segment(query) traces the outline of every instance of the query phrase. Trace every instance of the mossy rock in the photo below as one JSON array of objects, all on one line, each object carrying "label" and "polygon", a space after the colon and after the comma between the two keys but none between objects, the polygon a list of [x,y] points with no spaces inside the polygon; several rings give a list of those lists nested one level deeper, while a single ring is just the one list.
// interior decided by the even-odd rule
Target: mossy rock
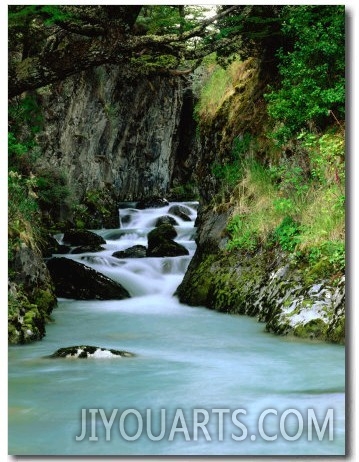
[{"label": "mossy rock", "polygon": [[327,334],[327,340],[331,342],[343,344],[345,343],[345,317],[343,316],[334,322],[332,323],[328,329]]},{"label": "mossy rock", "polygon": [[54,352],[53,354],[48,357],[53,358],[75,358],[82,359],[93,358],[97,359],[110,358],[124,358],[134,357],[135,355],[127,351],[112,349],[108,349],[96,346],[82,345],[73,346],[61,348]]},{"label": "mossy rock", "polygon": [[293,332],[294,335],[301,338],[306,338],[322,340],[326,339],[326,335],[328,328],[328,326],[322,319],[318,318],[310,321],[304,324],[300,324],[294,327]]},{"label": "mossy rock", "polygon": [[148,241],[148,247],[150,251],[153,247],[157,246],[165,240],[171,240],[177,237],[177,232],[172,224],[162,224],[154,229],[148,233],[147,237]]},{"label": "mossy rock", "polygon": [[38,288],[34,290],[33,297],[32,297],[35,305],[39,308],[40,311],[50,314],[55,306],[56,306],[57,300],[52,288],[42,289]]},{"label": "mossy rock", "polygon": [[188,255],[189,253],[187,249],[183,245],[176,243],[173,239],[178,235],[173,225],[169,224],[162,224],[151,231],[147,236],[148,242],[148,246],[146,254],[147,257],[166,257]]}]

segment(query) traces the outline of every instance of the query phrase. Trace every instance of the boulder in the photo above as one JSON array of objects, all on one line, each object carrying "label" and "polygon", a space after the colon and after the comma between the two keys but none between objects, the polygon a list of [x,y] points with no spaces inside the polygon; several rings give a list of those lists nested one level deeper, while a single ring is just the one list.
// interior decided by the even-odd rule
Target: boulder
[{"label": "boulder", "polygon": [[148,244],[148,250],[151,251],[155,247],[156,247],[163,242],[174,239],[177,235],[177,231],[175,229],[173,225],[168,224],[164,224],[155,228],[147,234]]},{"label": "boulder", "polygon": [[98,299],[102,300],[117,299],[123,299],[131,297],[126,289],[119,284],[102,274],[87,266],[67,258],[61,257],[51,259],[46,263],[55,285],[55,292],[58,297],[70,298],[82,300]]},{"label": "boulder", "polygon": [[58,243],[58,241],[52,236],[50,235],[45,237],[43,244],[41,247],[41,251],[44,258],[48,258],[52,256],[54,254],[65,254],[70,252],[71,248],[69,245],[63,245]]},{"label": "boulder", "polygon": [[100,245],[83,245],[85,246],[80,246],[75,248],[70,252],[73,254],[77,254],[89,252],[98,252],[104,250],[106,250]]},{"label": "boulder", "polygon": [[147,257],[171,257],[187,255],[189,254],[188,250],[183,246],[172,240],[168,240],[163,242],[151,249],[151,251],[147,251]]},{"label": "boulder", "polygon": [[63,239],[64,242],[73,246],[95,245],[99,245],[106,244],[106,241],[100,236],[90,231],[86,230],[69,230],[65,231]]},{"label": "boulder", "polygon": [[149,198],[141,200],[137,203],[136,208],[138,209],[155,208],[159,208],[164,207],[169,205],[169,203],[166,199],[158,197],[151,197],[153,198]]},{"label": "boulder", "polygon": [[183,246],[177,243],[173,240],[177,235],[175,228],[169,224],[162,224],[147,234],[148,242],[147,257],[158,257],[175,256],[188,255],[189,253],[187,249]]},{"label": "boulder", "polygon": [[136,356],[134,354],[126,351],[111,349],[102,348],[97,346],[80,345],[78,346],[73,346],[61,348],[57,350],[51,355],[48,357],[53,358],[76,358],[83,359],[92,358],[98,359],[106,358],[104,359],[113,358],[132,357]]},{"label": "boulder", "polygon": [[169,224],[174,226],[178,226],[178,222],[172,217],[167,215],[165,215],[158,218],[155,224],[155,227],[157,227],[163,224]]},{"label": "boulder", "polygon": [[135,245],[131,247],[121,251],[117,251],[112,254],[114,257],[122,259],[123,258],[142,258],[146,257],[146,247],[141,245]]},{"label": "boulder", "polygon": [[184,221],[192,221],[190,217],[191,212],[190,209],[184,206],[180,205],[174,205],[169,208],[168,213],[172,214],[179,217],[180,218]]}]

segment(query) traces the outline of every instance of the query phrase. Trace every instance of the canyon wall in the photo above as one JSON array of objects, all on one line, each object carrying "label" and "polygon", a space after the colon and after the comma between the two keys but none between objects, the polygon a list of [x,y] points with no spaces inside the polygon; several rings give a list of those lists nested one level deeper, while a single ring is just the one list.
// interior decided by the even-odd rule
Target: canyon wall
[{"label": "canyon wall", "polygon": [[91,190],[108,190],[119,200],[135,200],[156,195],[165,196],[173,183],[180,184],[191,169],[190,150],[188,138],[184,134],[186,126],[191,127],[191,94],[185,89],[186,81],[183,77],[145,76],[131,77],[120,66],[101,66],[40,90],[41,104],[44,116],[44,129],[39,138],[43,154],[40,166],[48,166],[65,174],[74,199],[81,200],[85,192]]}]

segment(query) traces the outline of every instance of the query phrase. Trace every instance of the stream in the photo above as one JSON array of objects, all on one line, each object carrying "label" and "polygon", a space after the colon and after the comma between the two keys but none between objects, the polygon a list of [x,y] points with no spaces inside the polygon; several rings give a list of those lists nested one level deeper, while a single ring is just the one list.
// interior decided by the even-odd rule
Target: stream
[{"label": "stream", "polygon": [[[155,209],[137,210],[134,203],[121,204],[121,228],[95,230],[106,240],[105,250],[95,253],[65,255],[89,266],[119,282],[130,292],[132,298],[124,300],[86,301],[60,299],[44,339],[25,346],[9,346],[9,454],[26,455],[345,455],[345,350],[343,346],[272,335],[264,331],[264,325],[249,317],[223,314],[200,307],[190,307],[179,303],[174,294],[195,251],[195,232],[196,202],[181,203],[190,210],[191,222],[177,217],[177,241],[189,250],[189,256],[154,258],[115,259],[111,253],[139,244],[146,245],[148,232],[153,228],[158,217],[168,214],[169,206]],[[131,351],[137,356],[129,358],[52,359],[47,357],[60,347],[83,344]]]}]

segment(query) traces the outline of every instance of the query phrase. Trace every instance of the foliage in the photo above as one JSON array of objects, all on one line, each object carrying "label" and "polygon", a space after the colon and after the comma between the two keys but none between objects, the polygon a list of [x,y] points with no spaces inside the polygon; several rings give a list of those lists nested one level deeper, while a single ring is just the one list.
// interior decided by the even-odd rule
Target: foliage
[{"label": "foliage", "polygon": [[9,243],[8,248],[10,261],[13,257],[15,249],[23,243],[32,248],[36,248],[41,236],[40,227],[40,215],[35,193],[34,194],[35,178],[26,178],[14,171],[10,171],[8,179],[8,223]]},{"label": "foliage", "polygon": [[178,64],[178,59],[171,55],[164,54],[160,54],[156,56],[144,54],[137,57],[132,57],[130,61],[132,66],[137,69],[137,72],[143,75],[147,75],[155,71],[160,71],[163,69],[176,68]]},{"label": "foliage", "polygon": [[[273,5],[237,5],[232,14],[223,18],[218,21],[218,31],[217,40],[226,39],[227,43],[226,46],[220,48],[217,53],[217,60],[221,65],[225,66],[233,60],[232,53],[239,53],[242,60],[252,57],[261,57],[266,60],[269,67],[273,61],[273,53],[279,45],[281,38],[280,30],[282,21],[281,16],[283,6]],[[228,9],[228,6],[221,6],[220,11]]]},{"label": "foliage", "polygon": [[289,6],[284,9],[282,27],[283,39],[287,45],[278,51],[279,64],[280,84],[278,88],[273,88],[266,96],[269,103],[268,113],[280,123],[273,136],[280,141],[288,139],[302,129],[314,125],[322,128],[329,124],[333,119],[343,118],[345,110],[345,25],[344,6],[316,6],[303,5],[299,6]]},{"label": "foliage", "polygon": [[137,25],[142,26],[144,32],[148,34],[156,34],[160,35],[173,33],[176,34],[182,33],[191,29],[199,24],[200,20],[203,19],[206,8],[199,5],[180,5],[176,6],[172,5],[143,5],[143,6],[137,20]]},{"label": "foliage", "polygon": [[258,239],[256,233],[248,226],[248,222],[246,222],[245,218],[238,215],[235,215],[229,222],[227,226],[227,231],[229,232],[230,238],[227,246],[228,250],[234,249],[234,248],[247,250],[248,251],[254,251],[258,244]]},{"label": "foliage", "polygon": [[293,252],[300,241],[299,235],[300,233],[300,229],[297,223],[290,216],[286,216],[277,228],[273,232],[273,237],[274,241],[279,243],[281,247],[284,251]]},{"label": "foliage", "polygon": [[37,172],[36,181],[36,193],[40,210],[48,212],[55,217],[57,216],[59,210],[69,195],[69,188],[68,190],[66,179],[64,175],[53,170],[46,169],[42,169]]}]

